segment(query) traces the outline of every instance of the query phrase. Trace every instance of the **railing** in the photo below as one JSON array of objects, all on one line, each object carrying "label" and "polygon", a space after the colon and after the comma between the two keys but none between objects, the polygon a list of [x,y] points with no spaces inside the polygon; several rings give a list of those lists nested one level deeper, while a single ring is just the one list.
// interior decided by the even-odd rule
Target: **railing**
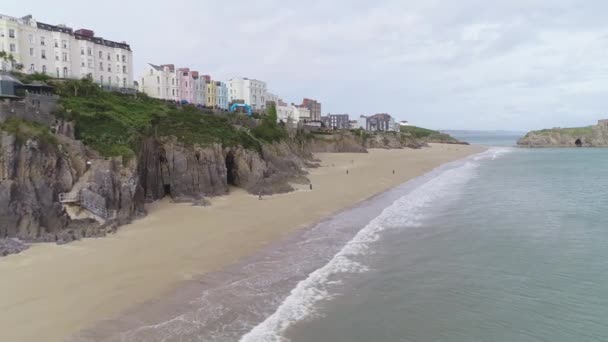
[{"label": "railing", "polygon": [[59,193],[59,201],[62,203],[76,203],[83,208],[100,217],[107,220],[116,218],[117,214],[117,210],[108,210],[107,208],[97,205],[93,202],[89,200],[80,198],[79,194],[67,193]]},{"label": "railing", "polygon": [[62,203],[78,202],[79,200],[79,198],[78,194],[68,193],[60,193],[59,196],[59,201]]}]

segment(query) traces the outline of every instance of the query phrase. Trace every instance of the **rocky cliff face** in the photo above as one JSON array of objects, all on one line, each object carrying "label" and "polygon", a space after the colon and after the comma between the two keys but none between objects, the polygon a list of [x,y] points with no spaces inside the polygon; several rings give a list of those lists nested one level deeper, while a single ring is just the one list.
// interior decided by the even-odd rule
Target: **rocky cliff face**
[{"label": "rocky cliff face", "polygon": [[[285,142],[263,145],[260,151],[250,150],[239,147],[224,147],[219,144],[204,147],[183,145],[174,138],[148,139],[142,143],[138,158],[127,161],[118,158],[104,159],[73,138],[73,126],[67,123],[57,125],[57,145],[30,139],[22,142],[15,136],[3,131],[0,135],[0,255],[17,252],[26,246],[19,242],[54,241],[62,243],[85,237],[101,236],[145,213],[144,204],[168,196],[177,201],[204,203],[204,197],[228,194],[229,185],[243,188],[252,193],[269,194],[292,191],[291,182],[308,182],[304,169],[312,155],[307,147]],[[59,195],[63,193],[76,196],[79,200],[60,204]]]},{"label": "rocky cliff face", "polygon": [[220,144],[204,147],[183,145],[174,138],[165,138],[159,139],[149,138],[143,143],[139,163],[139,176],[145,199],[152,201],[168,196],[178,201],[199,201],[208,196],[214,196],[227,194],[231,185],[243,188],[252,193],[270,194],[291,191],[290,181],[305,181],[303,168],[308,164],[306,160],[309,156],[306,151],[286,142],[263,145],[261,151],[248,150],[241,147],[224,147]]},{"label": "rocky cliff face", "polygon": [[[124,224],[129,222],[142,207],[143,200],[138,200],[138,183],[134,165],[124,167],[120,160],[96,160],[88,171],[86,161],[96,157],[94,153],[86,149],[82,143],[63,135],[57,135],[57,145],[33,139],[22,140],[12,134],[0,131],[0,239],[19,239],[25,241],[47,241],[68,242],[84,236],[101,236],[116,228],[104,224],[88,215],[83,216],[77,211],[70,213],[59,201],[59,194],[74,192],[76,187],[82,198],[96,203],[101,208],[108,211],[116,211],[114,224]],[[0,242],[0,255],[19,251],[24,245],[13,240]]]},{"label": "rocky cliff face", "polygon": [[313,152],[318,153],[322,152],[337,153],[366,153],[368,148],[381,148],[390,149],[413,148],[417,149],[427,145],[408,135],[389,132],[373,134],[365,133],[365,135],[359,135],[349,132],[344,132],[328,135],[317,135],[314,140],[310,142],[310,147]]},{"label": "rocky cliff face", "polygon": [[529,132],[517,142],[518,146],[525,147],[608,147],[608,125],[601,122],[594,126],[575,128],[555,128]]}]

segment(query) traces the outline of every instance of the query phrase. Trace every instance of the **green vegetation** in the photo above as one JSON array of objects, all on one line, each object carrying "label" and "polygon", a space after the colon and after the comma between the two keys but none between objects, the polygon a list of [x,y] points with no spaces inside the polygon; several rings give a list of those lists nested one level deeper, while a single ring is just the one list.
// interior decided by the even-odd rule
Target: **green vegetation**
[{"label": "green vegetation", "polygon": [[458,140],[447,134],[432,130],[415,126],[401,126],[401,133],[408,133],[415,138],[427,142],[432,142],[449,143],[458,142]]},{"label": "green vegetation", "polygon": [[[276,108],[271,108],[261,121],[231,114],[213,115],[191,105],[181,106],[148,97],[144,94],[128,95],[104,91],[90,79],[55,81],[53,84],[61,96],[59,109],[56,114],[59,118],[76,121],[76,137],[105,156],[134,156],[140,142],[145,136],[174,136],[184,144],[206,146],[213,143],[221,143],[226,146],[241,146],[252,149],[260,149],[260,142],[273,142],[286,138],[287,134],[276,122]],[[249,132],[246,128],[238,129],[233,126],[253,127]]]},{"label": "green vegetation", "polygon": [[23,83],[27,84],[35,81],[44,82],[46,83],[52,80],[52,77],[42,73],[25,74],[20,72],[11,72],[12,75]]},{"label": "green vegetation", "polygon": [[585,127],[567,128],[562,128],[546,129],[530,132],[540,135],[550,135],[554,133],[559,133],[575,137],[579,137],[591,134],[593,133],[593,126],[589,126]]},{"label": "green vegetation", "polygon": [[29,139],[37,140],[42,143],[41,146],[57,146],[58,143],[55,137],[50,131],[48,127],[38,123],[15,118],[9,118],[4,123],[0,123],[0,130],[10,133],[16,136],[17,142],[24,143]]},{"label": "green vegetation", "polygon": [[282,140],[287,138],[287,132],[283,129],[277,124],[277,116],[276,107],[272,104],[268,109],[266,115],[262,119],[261,124],[252,129],[251,132],[254,136],[263,141],[271,143],[273,142]]}]

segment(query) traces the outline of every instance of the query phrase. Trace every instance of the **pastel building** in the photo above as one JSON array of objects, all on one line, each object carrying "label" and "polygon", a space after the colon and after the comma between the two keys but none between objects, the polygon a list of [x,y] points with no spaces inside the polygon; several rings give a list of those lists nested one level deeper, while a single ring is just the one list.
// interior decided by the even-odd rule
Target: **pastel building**
[{"label": "pastel building", "polygon": [[229,109],[228,108],[228,99],[229,97],[228,92],[228,88],[225,82],[215,81],[216,93],[216,100],[215,105],[216,107],[225,110]]},{"label": "pastel building", "polygon": [[209,107],[216,107],[217,99],[217,86],[216,82],[210,79],[206,81],[206,91],[207,89],[206,105]]},{"label": "pastel building", "polygon": [[242,101],[246,104],[250,105],[255,111],[260,111],[266,109],[266,99],[267,87],[265,82],[253,79],[243,78],[233,78],[228,81],[229,99],[230,102],[237,101]]},{"label": "pastel building", "polygon": [[196,98],[195,79],[199,79],[199,75],[198,71],[192,71],[188,68],[181,68],[177,70],[179,93],[179,100],[182,102],[186,102],[192,104],[196,104]]},{"label": "pastel building", "polygon": [[133,56],[130,46],[125,42],[118,42],[109,40],[96,36],[92,30],[84,29],[74,30],[64,25],[52,25],[39,22],[30,15],[20,18],[0,15],[0,51],[4,51],[12,55],[16,62],[16,67],[26,73],[41,73],[60,78],[81,78],[87,76],[91,77],[97,83],[109,86],[124,88],[133,88]]}]

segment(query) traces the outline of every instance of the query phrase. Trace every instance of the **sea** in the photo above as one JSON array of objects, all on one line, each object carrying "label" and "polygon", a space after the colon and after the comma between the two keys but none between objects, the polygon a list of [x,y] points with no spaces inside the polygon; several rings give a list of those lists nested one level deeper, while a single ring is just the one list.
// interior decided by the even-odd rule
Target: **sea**
[{"label": "sea", "polygon": [[[103,339],[110,341],[291,341],[295,342],[448,341],[608,341],[608,176],[608,149],[522,149],[514,147],[518,135],[467,134],[464,140],[489,147],[487,151],[450,163],[335,215],[276,244],[240,264],[198,280],[176,295],[172,311],[163,314],[110,324],[108,332],[122,326],[122,331]],[[98,340],[93,333],[88,340]]]}]

